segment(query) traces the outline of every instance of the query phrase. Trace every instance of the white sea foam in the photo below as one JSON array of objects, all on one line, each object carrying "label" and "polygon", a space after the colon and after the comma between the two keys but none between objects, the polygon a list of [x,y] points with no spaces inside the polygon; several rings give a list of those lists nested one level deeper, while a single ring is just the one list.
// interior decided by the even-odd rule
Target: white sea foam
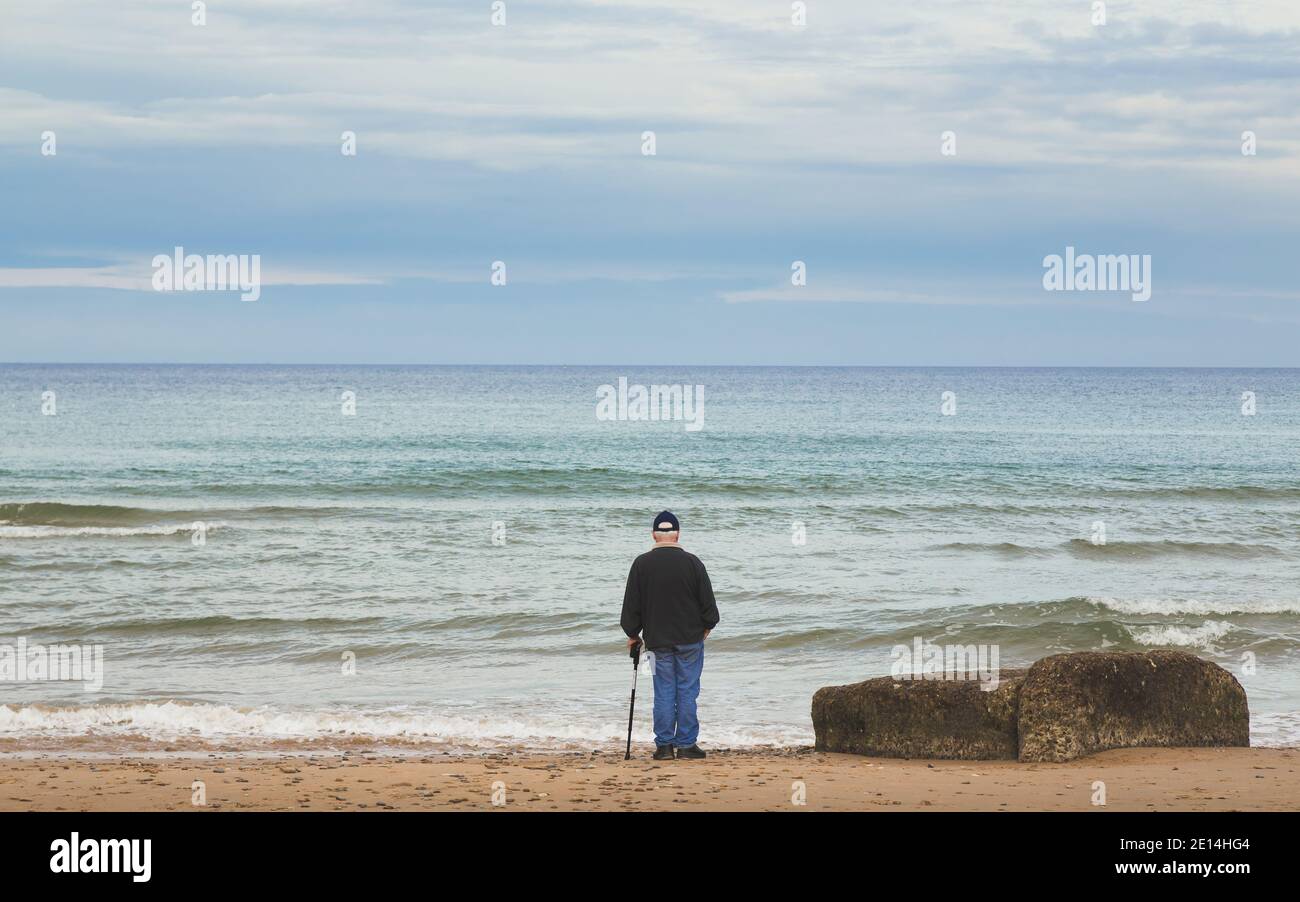
[{"label": "white sea foam", "polygon": [[1184,626],[1157,626],[1134,628],[1131,633],[1135,642],[1146,646],[1175,647],[1189,647],[1208,650],[1225,637],[1233,630],[1233,624],[1226,621],[1208,621],[1198,627]]},{"label": "white sea foam", "polygon": [[1137,615],[1180,615],[1216,616],[1235,614],[1300,614],[1300,600],[1245,599],[1241,600],[1203,600],[1168,598],[1149,598],[1123,599],[1090,596],[1085,599],[1120,614]]},{"label": "white sea foam", "polygon": [[[625,725],[563,718],[446,715],[425,711],[290,710],[265,707],[246,709],[226,705],[169,701],[68,707],[0,705],[0,740],[53,744],[68,740],[116,740],[141,739],[157,743],[187,743],[233,750],[254,749],[274,744],[320,744],[361,742],[398,747],[431,747],[461,751],[517,749],[569,750],[622,744]],[[812,731],[792,726],[749,725],[732,727],[709,725],[709,746],[737,748],[811,746]],[[1255,714],[1251,718],[1251,745],[1275,747],[1300,745],[1300,712]],[[634,741],[647,744],[653,738],[645,727],[634,732]]]},{"label": "white sea foam", "polygon": [[1255,746],[1272,747],[1293,747],[1300,746],[1300,712],[1282,712],[1276,713],[1252,714],[1250,718],[1251,744]]},{"label": "white sea foam", "polygon": [[[91,536],[102,537],[157,536],[168,536],[195,532],[195,523],[121,527],[82,526],[28,525],[13,525],[5,521],[0,521],[0,538],[21,539],[34,539]],[[209,532],[225,527],[225,522],[204,522],[205,530]]]},{"label": "white sea foam", "polygon": [[[625,740],[625,723],[568,717],[532,718],[484,713],[481,717],[444,714],[419,710],[292,710],[267,707],[237,708],[229,705],[167,701],[67,707],[0,705],[0,739],[137,738],[164,743],[182,741],[251,747],[268,743],[354,741],[483,749],[522,747],[545,749],[583,748]],[[781,726],[748,726],[716,729],[710,726],[710,745],[732,747],[811,745],[813,738],[810,730]],[[636,741],[650,742],[651,735],[645,726],[633,734]]]}]

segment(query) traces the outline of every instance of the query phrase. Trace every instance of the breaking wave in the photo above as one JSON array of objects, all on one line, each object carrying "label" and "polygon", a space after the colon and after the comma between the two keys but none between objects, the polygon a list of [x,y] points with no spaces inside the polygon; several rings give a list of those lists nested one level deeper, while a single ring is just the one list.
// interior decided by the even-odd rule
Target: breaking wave
[{"label": "breaking wave", "polygon": [[1209,649],[1219,641],[1227,637],[1234,629],[1233,624],[1225,621],[1209,621],[1197,627],[1183,626],[1178,625],[1135,628],[1130,631],[1133,640],[1141,645],[1161,647],[1187,647],[1201,649]]},{"label": "breaking wave", "polygon": [[1300,614],[1300,600],[1243,599],[1239,600],[1209,600],[1166,598],[1141,598],[1125,599],[1087,596],[1076,600],[1094,604],[1123,615],[1177,615],[1218,616],[1238,614],[1251,615],[1277,615]]}]

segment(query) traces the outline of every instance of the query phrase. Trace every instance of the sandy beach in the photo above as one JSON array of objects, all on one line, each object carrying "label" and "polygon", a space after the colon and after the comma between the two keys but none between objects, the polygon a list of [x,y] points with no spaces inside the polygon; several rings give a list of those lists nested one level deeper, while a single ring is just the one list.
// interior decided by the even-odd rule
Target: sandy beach
[{"label": "sandy beach", "polygon": [[[640,810],[749,811],[814,810],[1093,811],[1094,781],[1105,782],[1106,810],[1252,811],[1300,809],[1300,749],[1116,749],[1068,764],[899,760],[816,753],[810,750],[718,752],[705,761],[653,762],[643,750],[630,762],[610,751],[587,754],[393,757],[361,754],[253,758],[231,755],[176,758],[85,759],[60,756],[9,757],[0,776],[0,810],[142,810],[432,810],[577,811]],[[205,805],[194,804],[195,781],[202,781]],[[802,784],[805,804],[794,803]]]}]

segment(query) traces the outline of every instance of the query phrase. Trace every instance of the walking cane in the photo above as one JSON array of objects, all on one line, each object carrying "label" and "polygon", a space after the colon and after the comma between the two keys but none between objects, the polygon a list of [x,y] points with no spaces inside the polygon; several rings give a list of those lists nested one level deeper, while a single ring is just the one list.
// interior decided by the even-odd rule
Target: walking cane
[{"label": "walking cane", "polygon": [[630,751],[631,737],[634,713],[637,678],[639,671],[639,660],[642,647],[642,643],[638,640],[629,650],[629,654],[633,661],[634,674],[629,712],[627,746],[625,753],[625,760],[630,760]]}]

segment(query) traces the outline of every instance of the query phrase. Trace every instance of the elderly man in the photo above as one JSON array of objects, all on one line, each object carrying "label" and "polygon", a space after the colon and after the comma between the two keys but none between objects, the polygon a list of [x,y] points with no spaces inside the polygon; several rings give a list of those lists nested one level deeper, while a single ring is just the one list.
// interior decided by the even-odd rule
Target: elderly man
[{"label": "elderly man", "polygon": [[701,560],[678,545],[680,534],[679,518],[667,510],[655,516],[652,526],[653,548],[637,557],[631,566],[627,580],[621,618],[629,649],[644,637],[645,647],[654,654],[654,699],[653,714],[656,748],[654,760],[706,758],[706,753],[696,745],[699,732],[697,705],[704,655],[704,642],[720,619],[709,576]]}]

